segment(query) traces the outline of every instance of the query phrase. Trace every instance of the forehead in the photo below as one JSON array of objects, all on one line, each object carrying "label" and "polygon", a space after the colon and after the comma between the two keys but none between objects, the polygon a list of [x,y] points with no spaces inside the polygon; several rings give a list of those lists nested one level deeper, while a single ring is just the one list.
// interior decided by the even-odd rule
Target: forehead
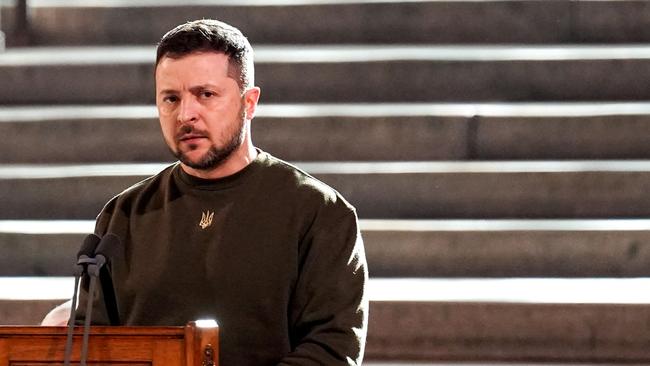
[{"label": "forehead", "polygon": [[217,52],[195,52],[178,58],[172,57],[164,56],[157,65],[155,70],[156,82],[166,81],[167,82],[180,81],[199,80],[219,78],[230,78],[231,76],[229,65],[229,59],[226,54]]}]

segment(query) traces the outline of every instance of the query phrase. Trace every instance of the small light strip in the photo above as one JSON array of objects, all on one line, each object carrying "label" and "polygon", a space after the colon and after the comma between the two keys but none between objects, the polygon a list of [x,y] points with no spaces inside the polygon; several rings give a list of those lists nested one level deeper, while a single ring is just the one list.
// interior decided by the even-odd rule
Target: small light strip
[{"label": "small light strip", "polygon": [[[419,161],[389,162],[385,161],[373,162],[294,162],[294,164],[312,174],[418,174],[507,173],[568,173],[591,172],[650,172],[650,160],[593,160],[588,161]],[[43,179],[66,178],[118,176],[125,177],[139,177],[143,178],[156,174],[172,163],[147,163],[139,164],[121,163],[119,164],[80,164],[58,165],[18,164],[0,165],[0,179]]]},{"label": "small light strip", "polygon": [[[327,5],[379,3],[398,3],[419,2],[423,0],[183,0],[182,6],[210,6],[214,7],[227,6],[247,7],[254,6],[286,6],[309,5]],[[132,7],[178,7],[182,5],[176,0],[30,0],[29,7]],[[470,0],[473,1],[488,1],[486,0]],[[457,1],[471,1],[469,0],[454,0]]]},{"label": "small light strip", "polygon": [[[255,45],[255,62],[259,64],[281,63],[285,64],[306,63],[354,63],[416,61],[438,62],[501,62],[524,61],[579,61],[602,60],[650,60],[650,46],[642,45],[619,45],[597,46],[572,45],[550,46],[437,46],[426,45],[408,46],[384,45],[358,45],[302,45],[298,46],[278,45]],[[0,66],[11,66],[102,65],[154,64],[155,58],[155,48],[151,46],[132,46],[96,47],[51,47],[9,48],[0,54]]]},{"label": "small light strip", "polygon": [[[504,302],[508,303],[609,304],[650,304],[650,278],[641,278],[563,279],[530,278],[502,279],[396,279],[374,278],[369,281],[367,289],[370,301],[419,301],[442,302]],[[0,300],[67,300],[72,295],[74,280],[70,277],[0,277]]]},{"label": "small light strip", "polygon": [[[362,118],[379,117],[455,117],[468,118],[473,116],[486,117],[512,117],[516,118],[527,117],[587,117],[610,116],[642,116],[650,114],[650,102],[602,102],[596,103],[574,102],[546,102],[544,103],[368,103],[350,104],[342,103],[320,104],[260,104],[256,113],[257,118],[307,118],[330,117],[358,117]],[[0,123],[66,121],[87,121],[92,124],[102,119],[113,120],[158,119],[155,105],[69,105],[65,106],[0,106]],[[403,120],[398,123],[409,122]]]},{"label": "small light strip", "polygon": [[[489,220],[481,219],[469,220],[465,219],[433,220],[377,219],[362,219],[359,221],[362,232],[380,232],[384,231],[405,232],[492,232],[515,231],[548,231],[569,232],[592,231],[650,231],[650,219],[509,219],[495,219]],[[0,220],[0,234],[21,234],[42,235],[65,234],[88,234],[94,232],[95,220]]]},{"label": "small light strip", "polygon": [[421,301],[444,302],[496,302],[519,303],[556,303],[569,304],[576,303],[607,304],[611,303],[622,304],[650,304],[650,292],[646,290],[650,284],[650,278],[616,279],[607,278],[601,279],[550,279],[511,278],[507,279],[373,279],[369,281],[368,292],[371,301]]},{"label": "small light strip", "polygon": [[9,234],[32,234],[39,235],[62,234],[89,234],[94,232],[95,220],[0,220],[0,233]]},{"label": "small light strip", "polygon": [[588,231],[650,231],[650,219],[493,219],[489,220],[479,219],[420,220],[388,219],[361,219],[360,224],[361,231],[368,232],[395,231],[400,232],[493,232],[516,231],[552,231],[565,232]]}]

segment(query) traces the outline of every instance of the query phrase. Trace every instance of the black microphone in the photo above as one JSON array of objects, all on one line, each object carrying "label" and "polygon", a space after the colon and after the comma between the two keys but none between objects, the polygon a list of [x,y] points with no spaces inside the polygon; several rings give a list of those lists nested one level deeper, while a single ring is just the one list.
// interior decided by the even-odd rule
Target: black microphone
[{"label": "black microphone", "polygon": [[90,234],[85,237],[81,247],[77,254],[77,261],[74,272],[75,278],[75,282],[70,313],[70,318],[69,316],[64,361],[64,365],[69,366],[72,347],[73,331],[76,315],[77,300],[80,277],[87,271],[88,264],[93,262],[92,258],[97,247],[100,242],[100,237],[94,234]]},{"label": "black microphone", "polygon": [[87,264],[91,262],[95,252],[100,242],[100,237],[94,234],[90,234],[85,237],[81,247],[77,254],[77,263],[75,273],[81,275],[86,271]]},{"label": "black microphone", "polygon": [[101,269],[105,264],[110,263],[112,259],[118,255],[121,248],[121,241],[119,237],[113,233],[109,233],[102,238],[101,241],[94,252],[94,255],[97,262],[97,269]]}]

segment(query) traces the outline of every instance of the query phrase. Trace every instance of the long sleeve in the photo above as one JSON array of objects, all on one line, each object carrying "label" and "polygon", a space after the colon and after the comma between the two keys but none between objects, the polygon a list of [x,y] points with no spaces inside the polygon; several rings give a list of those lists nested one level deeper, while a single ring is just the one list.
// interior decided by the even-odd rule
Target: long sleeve
[{"label": "long sleeve", "polygon": [[319,365],[360,365],[363,357],[367,327],[368,303],[365,288],[368,277],[364,248],[354,211],[350,210],[342,217],[327,218],[318,217],[302,245],[300,256],[300,272],[289,313],[291,325],[292,352],[282,359],[278,366]]}]

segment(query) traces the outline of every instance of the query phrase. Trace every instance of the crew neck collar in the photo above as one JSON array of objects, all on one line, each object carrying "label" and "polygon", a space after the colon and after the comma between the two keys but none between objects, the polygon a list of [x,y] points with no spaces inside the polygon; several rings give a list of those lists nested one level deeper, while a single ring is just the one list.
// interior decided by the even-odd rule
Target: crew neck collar
[{"label": "crew neck collar", "polygon": [[182,168],[180,163],[177,163],[174,170],[174,176],[184,184],[192,188],[208,190],[215,190],[222,189],[234,186],[238,184],[244,180],[244,178],[251,175],[261,167],[268,158],[268,155],[263,151],[256,148],[257,152],[257,157],[242,169],[235,173],[221,178],[211,179],[200,178],[189,174]]}]

